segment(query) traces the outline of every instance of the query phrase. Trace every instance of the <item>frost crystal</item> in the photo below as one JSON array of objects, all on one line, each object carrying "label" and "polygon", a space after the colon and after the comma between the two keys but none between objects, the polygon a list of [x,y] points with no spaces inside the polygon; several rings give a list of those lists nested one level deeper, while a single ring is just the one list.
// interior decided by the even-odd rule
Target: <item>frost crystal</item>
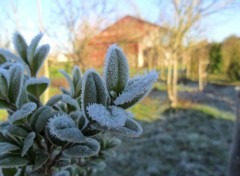
[{"label": "frost crystal", "polygon": [[112,128],[119,127],[123,126],[126,120],[129,115],[124,109],[114,106],[110,106],[107,108],[104,106],[100,104],[93,104],[87,107],[87,109],[88,113],[92,119],[97,121],[101,126],[109,127]]}]

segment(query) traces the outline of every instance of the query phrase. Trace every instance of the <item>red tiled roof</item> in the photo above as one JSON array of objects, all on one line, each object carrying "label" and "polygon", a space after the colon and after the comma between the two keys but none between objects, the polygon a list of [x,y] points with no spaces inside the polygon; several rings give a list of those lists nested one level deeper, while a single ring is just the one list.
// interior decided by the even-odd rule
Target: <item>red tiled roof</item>
[{"label": "red tiled roof", "polygon": [[160,29],[165,30],[159,26],[143,20],[137,18],[132,16],[127,16],[119,20],[112,25],[108,27],[100,33],[94,37],[93,38],[90,42],[90,45],[113,44],[111,43],[133,42],[134,42],[148,34],[148,32],[158,29]]}]

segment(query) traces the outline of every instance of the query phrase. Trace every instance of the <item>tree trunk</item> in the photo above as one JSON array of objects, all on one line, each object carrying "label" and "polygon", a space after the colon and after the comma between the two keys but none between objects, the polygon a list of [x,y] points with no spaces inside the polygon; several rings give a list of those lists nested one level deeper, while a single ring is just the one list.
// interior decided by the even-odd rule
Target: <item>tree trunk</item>
[{"label": "tree trunk", "polygon": [[240,176],[240,87],[237,87],[236,89],[237,95],[237,99],[236,103],[237,103],[236,111],[236,115],[235,132],[233,142],[230,153],[230,157],[229,161],[228,166],[227,176]]},{"label": "tree trunk", "polygon": [[170,60],[168,67],[168,74],[167,83],[168,95],[171,105],[172,108],[176,108],[178,99],[177,94],[177,88],[178,72],[178,61],[176,56],[174,55],[172,55],[172,60]]},{"label": "tree trunk", "polygon": [[173,73],[172,86],[173,98],[171,106],[174,108],[176,108],[178,100],[177,89],[178,73],[178,61],[177,57],[174,57],[173,64]]}]

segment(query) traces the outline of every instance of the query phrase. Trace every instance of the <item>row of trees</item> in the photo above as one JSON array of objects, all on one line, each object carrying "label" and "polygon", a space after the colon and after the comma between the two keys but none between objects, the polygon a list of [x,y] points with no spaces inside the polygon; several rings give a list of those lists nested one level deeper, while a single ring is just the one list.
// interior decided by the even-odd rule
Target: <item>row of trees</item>
[{"label": "row of trees", "polygon": [[222,42],[220,43],[213,43],[209,45],[210,50],[209,53],[210,59],[209,72],[211,73],[220,74],[218,73],[224,74],[231,80],[239,80],[240,78],[240,38],[236,36],[231,36],[227,38]]}]

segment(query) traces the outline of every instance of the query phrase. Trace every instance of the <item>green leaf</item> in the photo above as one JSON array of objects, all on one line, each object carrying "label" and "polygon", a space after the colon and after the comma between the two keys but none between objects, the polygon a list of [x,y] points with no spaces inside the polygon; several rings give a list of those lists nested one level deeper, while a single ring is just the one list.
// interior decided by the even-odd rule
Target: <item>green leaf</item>
[{"label": "green leaf", "polygon": [[26,84],[26,88],[27,92],[34,96],[34,97],[39,98],[42,94],[48,87],[50,83],[50,80],[45,77],[40,77],[42,78],[31,78],[28,80],[27,80]]},{"label": "green leaf", "polygon": [[23,79],[24,75],[23,76],[24,69],[23,71],[23,66],[19,64],[15,64],[15,65],[11,67],[9,71],[10,75],[10,79],[9,77],[10,83],[8,92],[8,96],[12,103],[13,103],[17,104],[18,100],[19,99],[22,88],[23,83]]},{"label": "green leaf", "polygon": [[76,127],[75,123],[71,118],[71,117],[66,114],[62,113],[61,114],[59,113],[49,120],[48,127],[51,135],[62,141],[66,141],[70,142],[81,143],[85,141],[85,139],[81,131]]},{"label": "green leaf", "polygon": [[142,133],[143,131],[141,125],[136,122],[135,120],[131,119],[127,119],[124,126],[122,127],[113,128],[109,128],[101,126],[98,124],[94,124],[90,127],[97,129],[100,129],[112,132],[113,133],[123,135],[129,137],[139,137]]},{"label": "green leaf", "polygon": [[36,136],[35,132],[33,132],[29,133],[29,134],[24,140],[23,148],[22,149],[21,156],[22,158],[25,154],[26,155],[27,152],[32,145],[33,145],[34,139]]},{"label": "green leaf", "polygon": [[0,53],[0,65],[7,62],[7,60],[5,56]]},{"label": "green leaf", "polygon": [[119,107],[115,106],[109,106],[106,108],[105,106],[98,104],[94,104],[96,103],[89,105],[87,108],[88,113],[92,120],[94,120],[102,126],[104,126],[112,128],[116,127],[120,127],[124,125],[126,120],[129,115],[130,114],[123,109]]},{"label": "green leaf", "polygon": [[81,94],[82,85],[81,72],[80,68],[76,66],[75,65],[72,72],[73,82],[73,83],[75,87],[75,97],[79,97]]},{"label": "green leaf", "polygon": [[6,99],[7,95],[8,95],[9,79],[9,72],[8,74],[7,70],[0,68],[0,84],[1,82],[0,89],[0,97],[3,97],[1,98]]},{"label": "green leaf", "polygon": [[25,104],[18,110],[9,117],[9,121],[10,123],[14,123],[16,124],[21,123],[21,120],[27,118],[37,107],[37,105],[35,103],[31,102],[26,104]]},{"label": "green leaf", "polygon": [[62,100],[62,95],[55,95],[53,96],[47,101],[46,106],[52,106],[61,100]]},{"label": "green leaf", "polygon": [[43,151],[39,152],[37,152],[36,155],[36,157],[34,161],[34,166],[33,164],[32,170],[35,171],[42,167],[48,160],[50,157],[50,156],[47,152]]},{"label": "green leaf", "polygon": [[46,133],[45,133],[47,138],[50,142],[52,144],[56,146],[64,146],[69,142],[65,141],[62,141],[50,134],[49,128],[45,128]]},{"label": "green leaf", "polygon": [[60,171],[53,174],[53,176],[70,176],[70,173],[66,170],[62,170],[64,171]]},{"label": "green leaf", "polygon": [[10,105],[5,101],[4,100],[0,100],[0,109],[10,109]]},{"label": "green leaf", "polygon": [[33,65],[33,61],[36,50],[37,47],[39,43],[42,38],[43,34],[41,33],[39,34],[33,38],[30,44],[27,49],[27,59],[29,64],[32,65]]},{"label": "green leaf", "polygon": [[121,48],[120,48],[116,45],[112,45],[108,50],[106,56],[104,72],[104,76],[106,83],[107,88],[109,93],[113,91],[114,92],[117,94],[121,93],[124,89],[127,83],[129,76],[129,70],[127,60]]},{"label": "green leaf", "polygon": [[24,166],[28,164],[28,160],[27,159],[20,156],[16,154],[2,154],[4,155],[0,155],[0,167],[5,168],[10,168]]},{"label": "green leaf", "polygon": [[70,93],[72,97],[73,97],[75,93],[75,89],[72,79],[71,81],[71,77],[63,70],[60,70],[60,74],[61,72],[66,79],[70,87]]},{"label": "green leaf", "polygon": [[27,62],[27,50],[28,46],[25,40],[20,33],[15,33],[14,36],[14,47],[17,52],[24,61],[26,64]]},{"label": "green leaf", "polygon": [[2,168],[2,172],[3,176],[17,176],[14,174],[17,174],[18,170],[17,168]]},{"label": "green leaf", "polygon": [[49,52],[50,48],[50,46],[46,44],[47,45],[43,45],[38,48],[34,56],[33,63],[34,64],[29,67],[31,67],[32,75],[32,76],[36,76],[38,73],[46,58]]},{"label": "green leaf", "polygon": [[28,131],[27,131],[23,128],[19,126],[12,124],[10,124],[8,130],[12,135],[19,137],[24,137],[24,138],[28,135]]},{"label": "green leaf", "polygon": [[150,91],[154,82],[156,81],[158,77],[158,73],[154,70],[149,72],[144,75],[138,76],[133,77],[135,78],[130,79],[122,93],[115,99],[114,104],[121,107],[125,109],[130,107],[132,106],[144,98]]},{"label": "green leaf", "polygon": [[4,142],[1,142],[0,145],[0,155],[3,154],[8,153],[12,151],[20,149],[19,147],[13,144],[8,143]]},{"label": "green leaf", "polygon": [[40,132],[45,128],[48,121],[54,114],[54,112],[52,108],[48,106],[43,106],[41,107],[33,113],[32,117],[30,119],[30,125],[32,129],[33,130],[37,132],[38,133]]},{"label": "green leaf", "polygon": [[88,113],[87,112],[87,107],[92,104],[94,103],[106,105],[107,101],[107,96],[105,87],[102,79],[100,75],[93,70],[91,69],[87,71],[86,72],[83,78],[82,97],[82,107],[83,113],[85,117],[89,117]]},{"label": "green leaf", "polygon": [[87,141],[81,144],[75,144],[72,146],[64,150],[63,153],[65,156],[74,157],[87,157],[95,155],[98,153],[100,149],[100,145],[97,140],[91,138],[87,138]]}]

